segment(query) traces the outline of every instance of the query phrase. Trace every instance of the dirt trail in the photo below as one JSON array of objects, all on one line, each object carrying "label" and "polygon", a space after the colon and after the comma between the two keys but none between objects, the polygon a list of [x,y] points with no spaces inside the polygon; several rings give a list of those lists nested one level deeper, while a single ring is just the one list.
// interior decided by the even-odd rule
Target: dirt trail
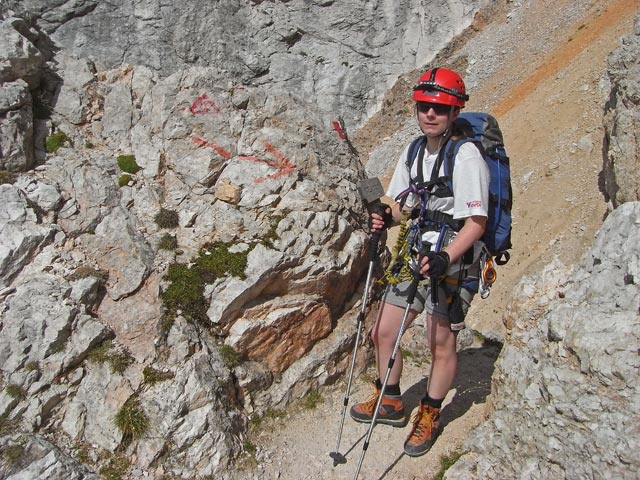
[{"label": "dirt trail", "polygon": [[561,43],[545,57],[544,61],[539,65],[531,75],[517,85],[501,100],[496,105],[493,110],[494,116],[501,117],[520,104],[529,93],[556,75],[586,50],[604,38],[609,38],[613,34],[615,39],[622,24],[626,24],[625,20],[632,19],[639,8],[637,3],[632,0],[619,0],[610,3],[597,13],[595,17],[587,19],[577,27],[576,33],[567,39],[567,43]]},{"label": "dirt trail", "polygon": [[[619,38],[632,32],[634,15],[640,8],[635,0],[592,1],[592,7],[582,16],[570,15],[574,0],[538,0],[518,6],[527,17],[525,30],[512,31],[501,74],[474,88],[469,110],[484,108],[498,116],[510,154],[515,202],[512,262],[498,271],[499,277],[489,300],[475,302],[470,313],[474,328],[480,331],[500,329],[502,311],[513,285],[524,275],[547,263],[555,256],[565,263],[575,263],[590,243],[607,209],[596,184],[601,164],[603,93],[607,88],[603,78],[608,54],[619,45]],[[335,450],[346,385],[342,382],[323,392],[323,401],[313,409],[295,408],[286,417],[265,422],[251,440],[257,447],[256,464],[233,479],[338,480],[353,478],[363,447],[367,426],[351,421],[347,413],[340,447],[348,462],[336,466],[328,454]],[[443,411],[447,427],[430,452],[418,459],[402,455],[402,445],[409,430],[378,425],[374,430],[359,478],[393,480],[432,479],[439,470],[442,457],[461,450],[469,432],[485,419],[485,399],[490,393],[491,374],[500,349],[495,346],[473,347],[460,352],[458,376]],[[408,410],[413,409],[425,390],[428,361],[423,357],[417,356],[406,361],[402,382],[404,400]],[[388,122],[374,119],[355,138],[368,148],[389,132]],[[371,393],[366,374],[355,379],[349,402],[349,406]],[[564,27],[545,32],[544,51],[540,50],[538,31],[542,31],[554,15],[572,19]],[[406,92],[398,91],[398,102],[406,101]],[[494,21],[504,24],[508,19],[499,18]]]},{"label": "dirt trail", "polygon": [[[554,35],[554,48],[535,62],[517,65],[510,63],[507,78],[518,79],[511,92],[488,107],[499,119],[511,159],[512,183],[514,191],[512,262],[497,270],[500,276],[494,287],[490,298],[482,302],[474,302],[471,313],[476,321],[474,327],[481,331],[499,329],[502,309],[507,302],[512,288],[523,276],[548,264],[554,256],[567,265],[578,261],[601,224],[607,208],[598,187],[598,174],[602,167],[603,109],[608,93],[608,84],[605,80],[607,54],[619,46],[620,37],[633,32],[633,12],[640,12],[640,5],[630,0],[596,2],[588,17],[580,19]],[[478,98],[488,97],[504,86],[501,81],[498,85],[489,83],[476,91]],[[544,12],[546,2],[535,2],[537,8]],[[523,60],[536,58],[530,55],[522,55]],[[563,2],[565,8],[570,8],[572,2]],[[515,51],[511,58],[518,58]]]}]

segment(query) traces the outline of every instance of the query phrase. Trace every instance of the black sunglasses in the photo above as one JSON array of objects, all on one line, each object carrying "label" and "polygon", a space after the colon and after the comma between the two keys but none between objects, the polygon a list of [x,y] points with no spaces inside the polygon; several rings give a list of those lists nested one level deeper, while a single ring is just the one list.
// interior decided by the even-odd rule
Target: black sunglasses
[{"label": "black sunglasses", "polygon": [[450,113],[451,105],[422,102],[417,102],[417,108],[419,112],[423,113],[427,113],[432,108],[437,115],[444,115]]}]

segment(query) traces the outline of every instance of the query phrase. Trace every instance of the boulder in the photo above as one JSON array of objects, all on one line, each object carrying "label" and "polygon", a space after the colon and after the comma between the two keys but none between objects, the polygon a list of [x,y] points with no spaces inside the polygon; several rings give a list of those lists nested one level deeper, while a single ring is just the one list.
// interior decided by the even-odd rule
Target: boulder
[{"label": "boulder", "polygon": [[513,478],[526,472],[542,478],[635,478],[640,462],[635,452],[640,446],[637,426],[640,419],[640,400],[637,345],[640,340],[640,291],[636,283],[640,273],[640,230],[637,220],[640,214],[640,202],[628,202],[613,211],[597,234],[593,247],[574,271],[564,268],[561,275],[553,265],[536,276],[523,279],[507,315],[508,336],[494,370],[490,402],[493,413],[465,444],[470,453],[463,456],[446,474],[447,479],[494,477]]}]

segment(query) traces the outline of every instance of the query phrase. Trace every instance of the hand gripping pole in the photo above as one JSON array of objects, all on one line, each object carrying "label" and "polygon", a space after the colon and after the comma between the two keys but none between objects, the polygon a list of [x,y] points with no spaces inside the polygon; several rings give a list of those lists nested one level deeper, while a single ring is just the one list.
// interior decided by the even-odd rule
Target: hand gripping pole
[{"label": "hand gripping pole", "polygon": [[366,315],[366,309],[368,305],[369,295],[374,266],[378,256],[378,246],[382,232],[377,230],[371,236],[369,250],[370,257],[368,271],[364,288],[363,297],[361,303],[361,309],[357,319],[357,332],[352,357],[350,369],[343,405],[342,413],[335,451],[330,453],[330,457],[334,459],[334,466],[340,463],[346,463],[346,459],[340,452],[340,444],[348,405],[356,361],[358,347],[361,340],[361,336]]}]

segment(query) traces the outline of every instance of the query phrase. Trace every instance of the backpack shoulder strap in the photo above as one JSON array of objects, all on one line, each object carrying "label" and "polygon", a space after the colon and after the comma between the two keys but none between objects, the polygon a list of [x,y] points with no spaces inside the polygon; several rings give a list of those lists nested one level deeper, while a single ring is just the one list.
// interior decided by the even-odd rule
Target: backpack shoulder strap
[{"label": "backpack shoulder strap", "polygon": [[409,147],[405,164],[410,176],[413,163],[418,159],[418,177],[417,181],[422,181],[421,178],[422,160],[424,157],[424,151],[426,147],[426,138],[423,134],[412,141]]},{"label": "backpack shoulder strap", "polygon": [[414,138],[409,147],[405,164],[406,164],[408,170],[411,171],[411,168],[418,154],[419,150],[422,145],[426,143],[424,135]]},{"label": "backpack shoulder strap", "polygon": [[[449,140],[445,146],[446,150],[444,156],[444,176],[451,191],[453,194],[453,187],[452,183],[453,177],[453,171],[455,164],[455,160],[461,146],[466,143],[471,142],[475,144],[476,142],[469,138],[464,138],[456,140]],[[480,148],[480,151],[482,155],[481,145]]]}]

